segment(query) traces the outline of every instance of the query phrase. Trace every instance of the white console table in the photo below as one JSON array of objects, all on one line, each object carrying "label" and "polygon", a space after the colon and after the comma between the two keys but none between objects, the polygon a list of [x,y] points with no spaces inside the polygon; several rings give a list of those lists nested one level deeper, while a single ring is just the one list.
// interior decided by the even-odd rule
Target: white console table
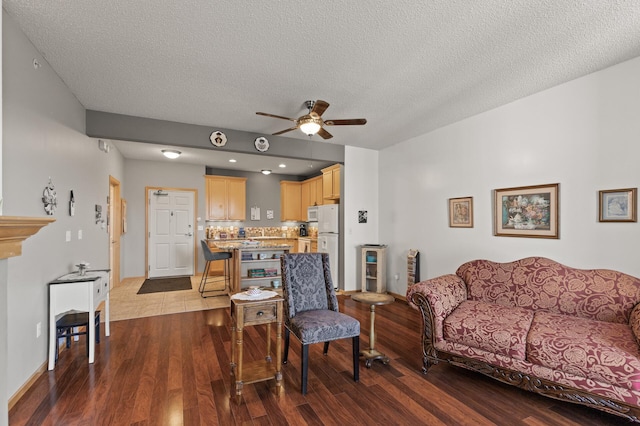
[{"label": "white console table", "polygon": [[54,370],[58,341],[56,337],[56,320],[63,314],[72,310],[89,312],[89,322],[87,339],[89,343],[89,363],[93,363],[95,358],[95,343],[96,339],[93,319],[98,306],[103,300],[105,304],[104,315],[105,325],[105,335],[110,336],[109,301],[109,269],[105,270],[87,270],[84,276],[76,272],[64,275],[48,283],[49,291],[49,351],[48,370]]}]

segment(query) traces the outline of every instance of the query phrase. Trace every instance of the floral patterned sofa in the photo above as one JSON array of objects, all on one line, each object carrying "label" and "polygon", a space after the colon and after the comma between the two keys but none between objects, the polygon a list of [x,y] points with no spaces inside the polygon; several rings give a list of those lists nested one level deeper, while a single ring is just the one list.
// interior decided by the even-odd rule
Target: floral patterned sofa
[{"label": "floral patterned sofa", "polygon": [[508,263],[498,263],[485,260],[474,260],[461,265],[455,273],[423,281],[409,287],[407,291],[407,301],[421,312],[423,326],[422,341],[424,374],[432,364],[444,361],[482,373],[506,383],[553,398],[587,405],[640,423],[640,307],[640,279],[615,271],[602,269],[586,270],[571,268],[542,257],[531,257]]}]

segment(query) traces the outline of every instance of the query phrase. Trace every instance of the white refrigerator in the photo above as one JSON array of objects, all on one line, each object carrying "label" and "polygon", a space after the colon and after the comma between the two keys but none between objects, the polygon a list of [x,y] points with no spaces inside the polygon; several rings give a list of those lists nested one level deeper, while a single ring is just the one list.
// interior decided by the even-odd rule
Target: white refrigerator
[{"label": "white refrigerator", "polygon": [[328,253],[329,257],[331,273],[334,288],[339,288],[339,205],[335,204],[318,206],[318,252]]}]

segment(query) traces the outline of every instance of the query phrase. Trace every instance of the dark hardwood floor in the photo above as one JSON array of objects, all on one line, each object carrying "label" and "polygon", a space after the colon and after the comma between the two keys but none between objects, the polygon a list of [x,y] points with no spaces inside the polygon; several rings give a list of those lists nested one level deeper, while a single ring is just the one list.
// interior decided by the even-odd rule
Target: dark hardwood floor
[{"label": "dark hardwood floor", "polygon": [[[418,313],[402,302],[376,308],[376,347],[392,359],[388,366],[375,362],[370,370],[361,365],[359,384],[352,381],[351,339],[331,343],[328,357],[322,356],[322,344],[312,346],[310,351],[308,395],[300,395],[300,344],[292,338],[288,364],[283,366],[283,391],[276,397],[274,380],[244,386],[243,403],[238,405],[229,398],[230,381],[229,358],[230,348],[229,309],[219,309],[113,322],[111,336],[98,343],[95,365],[87,365],[84,341],[76,342],[71,349],[62,351],[56,370],[44,373],[10,411],[10,425],[235,425],[239,424],[272,425],[393,425],[619,425],[627,422],[623,419],[580,406],[542,397],[495,381],[482,375],[441,363],[431,368],[426,376],[421,373],[421,357],[419,335],[420,321]],[[264,356],[265,326],[245,328],[244,350],[246,359],[257,359]],[[368,346],[369,308],[340,295],[341,311],[359,319],[362,327],[361,347]]]}]

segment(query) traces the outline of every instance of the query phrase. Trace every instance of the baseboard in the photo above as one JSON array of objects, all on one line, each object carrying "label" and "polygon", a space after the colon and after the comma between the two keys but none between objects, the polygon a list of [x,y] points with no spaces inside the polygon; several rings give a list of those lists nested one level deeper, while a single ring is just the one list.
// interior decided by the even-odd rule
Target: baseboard
[{"label": "baseboard", "polygon": [[31,387],[43,373],[47,371],[48,366],[48,362],[44,362],[32,375],[17,391],[14,395],[9,398],[8,403],[8,410],[11,410],[13,407],[21,398]]}]

